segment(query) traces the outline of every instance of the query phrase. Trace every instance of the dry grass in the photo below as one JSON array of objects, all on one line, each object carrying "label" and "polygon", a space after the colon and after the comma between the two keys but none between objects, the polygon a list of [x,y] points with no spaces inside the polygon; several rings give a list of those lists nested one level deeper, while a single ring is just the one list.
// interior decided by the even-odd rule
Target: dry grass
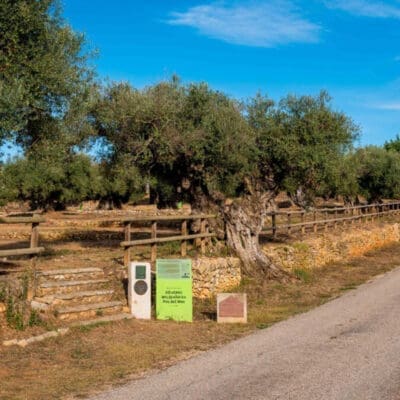
[{"label": "dry grass", "polygon": [[145,322],[131,320],[117,323],[77,329],[63,337],[52,339],[23,348],[0,348],[0,399],[57,399],[78,398],[103,389],[110,385],[120,383],[140,376],[151,368],[163,368],[179,360],[237,338],[258,328],[265,328],[276,322],[319,305],[333,298],[378,274],[385,272],[397,266],[400,255],[400,243],[379,250],[347,263],[336,263],[315,271],[297,271],[298,280],[288,285],[271,282],[258,283],[253,281],[245,281],[238,290],[247,292],[249,297],[249,325],[219,325],[209,319],[215,312],[215,305],[214,301],[195,302],[195,316],[196,320],[193,324],[155,321]]},{"label": "dry grass", "polygon": [[80,396],[102,389],[112,383],[119,383],[136,376],[149,369],[166,367],[175,361],[238,337],[251,329],[246,326],[237,326],[231,327],[218,325],[213,322],[177,323],[156,321],[144,322],[129,320],[95,327],[76,329],[66,336],[53,339],[24,348],[1,349],[0,354],[0,399],[55,399],[66,398],[74,394]]}]

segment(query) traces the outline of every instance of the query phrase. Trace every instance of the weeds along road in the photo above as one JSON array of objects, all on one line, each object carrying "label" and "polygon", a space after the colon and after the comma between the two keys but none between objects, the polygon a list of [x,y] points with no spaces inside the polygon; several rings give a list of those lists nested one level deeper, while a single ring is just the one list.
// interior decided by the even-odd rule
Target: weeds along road
[{"label": "weeds along road", "polygon": [[212,351],[207,352],[176,365],[164,371],[151,374],[145,378],[93,398],[97,400],[158,399],[206,399],[210,400],[225,399],[247,399],[346,400],[350,399],[373,400],[400,400],[400,267],[348,293],[341,297],[307,313],[300,315]]}]

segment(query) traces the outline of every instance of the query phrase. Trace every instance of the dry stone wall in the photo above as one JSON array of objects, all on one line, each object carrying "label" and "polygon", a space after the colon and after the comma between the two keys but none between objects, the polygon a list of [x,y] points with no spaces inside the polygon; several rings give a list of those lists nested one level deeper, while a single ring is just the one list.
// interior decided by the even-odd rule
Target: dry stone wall
[{"label": "dry stone wall", "polygon": [[[371,250],[396,242],[400,241],[400,233],[399,224],[381,223],[371,223],[339,229],[331,232],[323,232],[303,237],[297,241],[292,240],[284,243],[269,243],[263,249],[265,253],[275,263],[290,271],[297,269],[311,269],[320,268],[329,263],[353,258],[362,255]],[[239,258],[229,257],[209,258],[204,257],[193,260],[193,288],[194,296],[198,298],[206,298],[231,289],[239,285],[241,281],[241,264]]]},{"label": "dry stone wall", "polygon": [[193,272],[193,295],[197,298],[207,298],[221,292],[227,291],[239,285],[241,281],[241,263],[239,259],[234,257],[222,257],[214,258],[202,257],[193,260],[192,268]]},{"label": "dry stone wall", "polygon": [[400,240],[399,224],[394,224],[384,223],[374,224],[370,223],[334,231],[321,233],[307,237],[302,238],[301,241],[279,244],[269,244],[264,247],[265,254],[271,258],[277,264],[288,270],[293,270],[299,268],[304,269],[310,269],[319,268],[329,263],[344,260],[363,255],[367,252],[398,241]]}]

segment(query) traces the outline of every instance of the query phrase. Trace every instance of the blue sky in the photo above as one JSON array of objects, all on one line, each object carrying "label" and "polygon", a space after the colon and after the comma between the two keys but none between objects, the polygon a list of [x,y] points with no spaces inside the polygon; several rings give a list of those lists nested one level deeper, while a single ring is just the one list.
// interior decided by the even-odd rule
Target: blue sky
[{"label": "blue sky", "polygon": [[349,114],[363,129],[359,144],[382,144],[400,132],[400,1],[330,0],[313,1],[277,0],[268,1],[254,0],[223,1],[161,0],[148,1],[124,0],[104,1],[63,0],[64,16],[74,29],[85,33],[91,47],[99,49],[99,56],[94,60],[99,76],[113,80],[127,80],[137,87],[143,87],[177,74],[186,82],[206,81],[214,88],[240,99],[245,99],[260,91],[277,100],[287,94],[315,94],[325,88],[334,98],[334,107]]}]

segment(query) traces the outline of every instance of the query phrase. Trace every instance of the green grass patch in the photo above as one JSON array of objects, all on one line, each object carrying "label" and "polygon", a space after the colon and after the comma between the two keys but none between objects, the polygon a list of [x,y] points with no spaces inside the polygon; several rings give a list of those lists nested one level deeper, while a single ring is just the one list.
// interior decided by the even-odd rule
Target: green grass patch
[{"label": "green grass patch", "polygon": [[296,277],[305,283],[310,283],[312,280],[312,272],[308,270],[299,268],[295,268],[293,272]]}]

